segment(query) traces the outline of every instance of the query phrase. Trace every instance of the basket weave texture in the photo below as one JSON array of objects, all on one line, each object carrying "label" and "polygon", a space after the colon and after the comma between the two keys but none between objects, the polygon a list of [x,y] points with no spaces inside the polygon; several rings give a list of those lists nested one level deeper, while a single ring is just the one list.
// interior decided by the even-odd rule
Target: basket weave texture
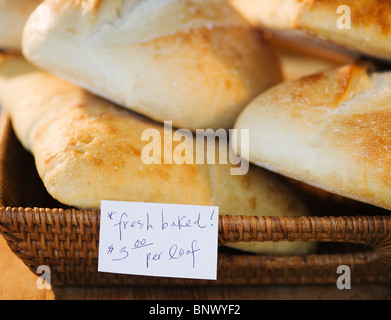
[{"label": "basket weave texture", "polygon": [[[8,116],[3,113],[1,119],[0,156],[0,233],[6,240],[12,251],[35,273],[39,265],[49,265],[51,272],[52,285],[88,285],[93,286],[116,285],[223,285],[278,284],[327,284],[336,283],[338,277],[337,266],[344,265],[350,266],[352,283],[391,283],[391,215],[387,215],[387,211],[363,206],[370,211],[362,213],[360,207],[354,209],[361,214],[353,214],[333,216],[321,214],[308,217],[298,217],[236,216],[229,213],[219,213],[219,236],[218,281],[148,277],[97,272],[98,257],[100,210],[81,210],[66,207],[49,196],[37,174],[32,156],[23,149],[14,133]],[[320,248],[315,254],[303,256],[264,256],[239,252],[224,248],[224,244],[243,241],[316,241]]]}]

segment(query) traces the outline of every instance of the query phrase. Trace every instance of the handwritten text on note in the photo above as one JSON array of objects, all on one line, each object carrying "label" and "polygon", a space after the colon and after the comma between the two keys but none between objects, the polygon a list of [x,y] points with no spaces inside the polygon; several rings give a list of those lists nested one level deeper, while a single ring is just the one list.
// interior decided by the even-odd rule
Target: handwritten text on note
[{"label": "handwritten text on note", "polygon": [[218,207],[148,203],[113,201],[101,201],[101,210],[98,271],[115,273],[152,276],[216,280],[217,274],[218,220],[219,211]]}]

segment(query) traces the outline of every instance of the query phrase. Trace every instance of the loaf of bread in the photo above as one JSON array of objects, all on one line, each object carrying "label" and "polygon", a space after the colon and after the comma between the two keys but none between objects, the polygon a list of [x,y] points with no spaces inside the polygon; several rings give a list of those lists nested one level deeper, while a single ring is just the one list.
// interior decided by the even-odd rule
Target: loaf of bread
[{"label": "loaf of bread", "polygon": [[22,34],[25,23],[28,17],[31,13],[42,1],[40,0],[0,0],[0,50],[5,49],[13,51],[21,51],[21,46]]},{"label": "loaf of bread", "polygon": [[359,0],[349,1],[339,0],[333,1],[325,0],[230,0],[231,4],[254,24],[271,30],[277,34],[300,41],[331,48],[345,53],[350,51],[385,59],[391,60],[391,49],[389,44],[391,33],[391,2],[387,0]]},{"label": "loaf of bread", "polygon": [[45,0],[31,15],[24,30],[23,43],[23,55],[35,65],[112,101],[160,122],[172,121],[174,126],[193,130],[209,128],[231,128],[238,114],[248,102],[263,91],[282,80],[277,55],[260,33],[256,30],[235,10],[224,0],[193,0],[189,1],[175,0],[171,1],[161,0],[107,0],[73,1]]},{"label": "loaf of bread", "polygon": [[[26,62],[23,58],[2,55],[0,65],[0,103],[9,114],[17,136],[27,150],[34,155],[38,172],[49,193],[56,199],[67,205],[82,208],[99,208],[102,199],[112,200],[207,205],[219,206],[221,214],[234,214],[276,216],[308,215],[306,208],[293,191],[274,174],[252,165],[246,175],[231,175],[231,164],[186,163],[180,164],[179,154],[166,147],[167,128],[88,92],[59,78],[37,69]],[[172,164],[147,164],[142,156],[148,141],[142,141],[142,133],[152,129],[159,133],[165,149],[160,153],[171,152],[173,157]],[[313,243],[279,242],[281,243],[241,243],[234,246],[238,248],[255,252],[292,253],[307,253],[315,247]],[[196,140],[190,133],[189,145],[194,145]],[[173,142],[174,151],[179,142]]]},{"label": "loaf of bread", "polygon": [[[289,177],[339,195],[385,208],[391,210],[391,104],[391,72],[375,72],[371,66],[364,64],[350,64],[335,69],[305,77],[295,81],[282,83],[262,94],[251,103],[242,113],[235,124],[236,129],[250,129],[250,141],[247,151],[244,145],[242,156],[249,152],[249,161],[263,167]],[[240,141],[232,141],[233,150],[237,150]]]}]

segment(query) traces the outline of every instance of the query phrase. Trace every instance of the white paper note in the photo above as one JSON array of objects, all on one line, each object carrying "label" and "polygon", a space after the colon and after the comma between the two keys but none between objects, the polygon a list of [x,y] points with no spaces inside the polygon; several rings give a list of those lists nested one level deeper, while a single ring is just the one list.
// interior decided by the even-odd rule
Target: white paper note
[{"label": "white paper note", "polygon": [[219,207],[133,202],[111,201],[101,201],[100,236],[98,266],[98,271],[114,273],[151,276],[216,280],[217,275],[218,223]]}]

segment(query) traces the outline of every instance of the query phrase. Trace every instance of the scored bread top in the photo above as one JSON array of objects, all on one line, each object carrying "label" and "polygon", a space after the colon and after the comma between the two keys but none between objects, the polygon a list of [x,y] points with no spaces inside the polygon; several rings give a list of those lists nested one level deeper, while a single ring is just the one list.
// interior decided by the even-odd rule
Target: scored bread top
[{"label": "scored bread top", "polygon": [[[293,178],[337,194],[389,209],[391,208],[391,130],[391,72],[373,72],[369,65],[350,64],[341,67],[278,85],[258,97],[244,110],[237,120],[235,129],[250,129],[249,160],[254,163]],[[237,146],[234,140],[233,147]]]}]

